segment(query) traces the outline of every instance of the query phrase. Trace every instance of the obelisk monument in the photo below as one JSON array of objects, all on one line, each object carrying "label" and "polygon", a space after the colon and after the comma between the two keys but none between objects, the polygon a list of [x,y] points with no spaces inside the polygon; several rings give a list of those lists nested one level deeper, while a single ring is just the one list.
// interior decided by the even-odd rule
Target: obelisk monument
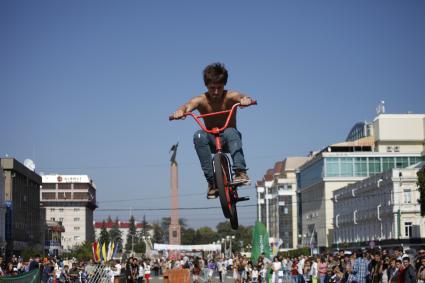
[{"label": "obelisk monument", "polygon": [[170,169],[171,173],[171,220],[169,228],[169,244],[174,245],[181,245],[181,230],[179,222],[179,215],[178,211],[179,207],[178,196],[178,165],[176,159],[176,155],[177,151],[178,143],[177,143],[171,147],[170,152],[172,152]]}]

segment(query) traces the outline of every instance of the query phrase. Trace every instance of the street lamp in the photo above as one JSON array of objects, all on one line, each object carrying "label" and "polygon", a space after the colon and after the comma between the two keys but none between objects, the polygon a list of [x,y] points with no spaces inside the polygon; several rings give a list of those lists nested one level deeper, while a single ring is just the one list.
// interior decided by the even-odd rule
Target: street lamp
[{"label": "street lamp", "polygon": [[227,250],[226,240],[227,239],[223,238],[221,239],[221,243],[224,243],[224,253],[223,253],[225,257],[226,255],[226,248]]},{"label": "street lamp", "polygon": [[230,236],[228,236],[230,235],[226,236],[226,239],[230,241],[229,248],[230,252],[229,250],[229,257],[233,256],[232,255],[232,239],[235,239],[235,236],[234,235]]},{"label": "street lamp", "polygon": [[[149,235],[147,236],[142,236],[142,238],[145,243],[145,252],[149,257],[150,251],[150,242],[151,236]],[[149,254],[148,252],[149,250]]]}]

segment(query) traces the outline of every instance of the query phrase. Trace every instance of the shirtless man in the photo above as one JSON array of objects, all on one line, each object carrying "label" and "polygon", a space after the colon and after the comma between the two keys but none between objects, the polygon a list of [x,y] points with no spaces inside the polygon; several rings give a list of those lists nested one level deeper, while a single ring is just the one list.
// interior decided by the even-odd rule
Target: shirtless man
[{"label": "shirtless man", "polygon": [[[184,113],[196,110],[201,114],[205,114],[220,111],[229,110],[234,104],[239,103],[243,106],[248,106],[252,102],[251,98],[236,91],[225,90],[225,86],[228,78],[228,73],[223,64],[215,63],[207,66],[203,72],[204,81],[207,91],[191,99],[185,104],[180,107],[174,112],[173,117],[177,119],[183,118]],[[221,135],[224,151],[230,153],[233,161],[233,168],[235,172],[234,183],[249,183],[249,178],[246,173],[246,165],[242,148],[242,137],[236,126],[236,112],[230,121],[229,126]],[[214,186],[214,178],[211,155],[215,150],[215,143],[214,136],[199,129],[194,135],[194,141],[195,149],[199,158],[203,172],[208,183],[208,189],[207,198],[212,199],[218,197],[218,190]],[[224,126],[227,115],[218,115],[220,116],[204,117],[204,123],[208,129]]]}]

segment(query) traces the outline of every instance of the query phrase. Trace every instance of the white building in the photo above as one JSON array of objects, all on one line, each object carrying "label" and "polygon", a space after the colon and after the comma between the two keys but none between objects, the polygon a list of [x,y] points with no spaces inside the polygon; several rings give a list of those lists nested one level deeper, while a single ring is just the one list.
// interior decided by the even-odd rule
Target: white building
[{"label": "white building", "polygon": [[85,175],[44,175],[42,178],[42,186],[40,198],[42,206],[46,209],[46,220],[58,221],[61,222],[65,230],[62,234],[61,242],[64,250],[69,250],[75,246],[86,241],[94,241],[93,216],[94,211],[97,207],[96,200],[96,189],[95,185],[89,176]]},{"label": "white building", "polygon": [[[347,141],[329,146],[313,156],[307,163],[300,167],[298,176],[298,187],[300,210],[299,224],[302,232],[302,245],[308,246],[312,245],[324,247],[334,243],[333,222],[333,191],[362,180],[368,177],[396,168],[403,168],[415,164],[423,159],[425,147],[425,114],[379,114],[372,123],[356,124],[348,136]],[[360,138],[355,141],[352,137]]]},{"label": "white building", "polygon": [[419,193],[417,183],[417,172],[425,163],[423,162],[410,168],[398,169],[393,169],[376,175],[334,191],[333,195],[334,207],[334,244],[379,241],[381,245],[394,239],[401,240],[402,243],[409,244],[412,239],[418,239],[422,238],[422,243],[425,237],[425,218],[420,216]]},{"label": "white building", "polygon": [[268,170],[262,181],[257,181],[257,204],[258,220],[265,224],[270,237],[270,242],[282,241],[281,250],[287,250],[297,248],[298,240],[297,197],[297,189],[296,170],[309,159],[306,157],[288,157],[283,161],[277,162],[273,169]]}]

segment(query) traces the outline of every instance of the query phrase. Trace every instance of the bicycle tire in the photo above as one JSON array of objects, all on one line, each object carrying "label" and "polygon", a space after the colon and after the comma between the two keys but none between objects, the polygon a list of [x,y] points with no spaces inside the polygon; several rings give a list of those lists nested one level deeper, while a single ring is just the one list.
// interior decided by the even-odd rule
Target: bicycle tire
[{"label": "bicycle tire", "polygon": [[219,194],[220,203],[222,208],[223,214],[226,218],[230,218],[231,202],[230,187],[227,185],[230,183],[228,165],[229,164],[225,157],[222,153],[218,153],[214,155],[213,162],[214,173],[216,186],[218,190]]},{"label": "bicycle tire", "polygon": [[[232,229],[237,230],[238,228],[238,218],[236,206],[236,197],[234,196],[232,196],[232,199],[230,213],[230,217],[229,217]],[[235,193],[234,191],[233,193]]]}]

